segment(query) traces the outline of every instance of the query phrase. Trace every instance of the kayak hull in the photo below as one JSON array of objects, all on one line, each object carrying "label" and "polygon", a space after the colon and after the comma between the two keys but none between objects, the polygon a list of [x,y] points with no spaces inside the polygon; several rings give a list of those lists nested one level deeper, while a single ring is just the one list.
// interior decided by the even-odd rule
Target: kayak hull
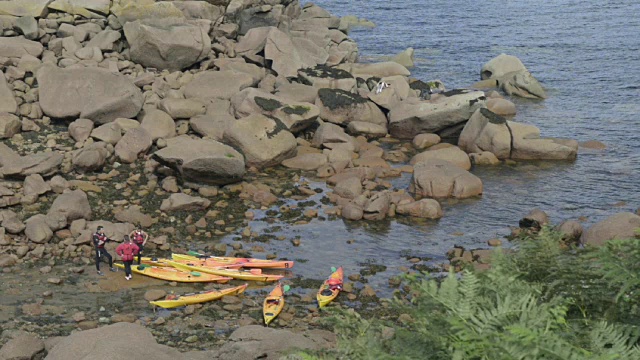
[{"label": "kayak hull", "polygon": [[339,295],[340,291],[339,289],[331,289],[329,283],[330,279],[336,279],[340,281],[340,284],[343,284],[344,277],[344,273],[342,267],[339,267],[328,279],[324,281],[317,293],[317,300],[319,308],[321,308],[327,305],[335,299]]},{"label": "kayak hull", "polygon": [[226,289],[218,290],[213,290],[197,294],[181,296],[177,299],[163,300],[151,301],[150,304],[164,308],[173,308],[212,301],[230,295],[237,295],[243,293],[248,284]]},{"label": "kayak hull", "polygon": [[215,262],[206,262],[202,260],[197,259],[192,261],[179,259],[180,260],[175,260],[163,258],[159,258],[141,257],[141,263],[154,266],[169,267],[174,267],[167,261],[172,261],[185,264],[193,263],[199,266],[203,266],[218,267],[236,269],[242,267],[242,264],[238,264]]},{"label": "kayak hull", "polygon": [[232,269],[226,269],[203,266],[199,266],[195,264],[185,264],[172,261],[167,262],[177,269],[188,271],[193,271],[205,273],[248,281],[259,281],[268,282],[277,281],[283,278],[283,275],[261,274],[254,274],[248,271],[243,271]]},{"label": "kayak hull", "polygon": [[284,294],[281,283],[278,283],[274,289],[271,292],[265,299],[263,303],[263,316],[265,325],[269,325],[281,312],[285,304],[284,299]]},{"label": "kayak hull", "polygon": [[[231,278],[212,274],[204,273],[197,274],[182,270],[170,267],[161,267],[147,266],[140,268],[136,265],[132,265],[131,269],[133,273],[140,274],[162,280],[179,282],[192,283],[212,282],[225,283],[231,280]],[[124,269],[124,264],[116,263],[113,265]]]}]

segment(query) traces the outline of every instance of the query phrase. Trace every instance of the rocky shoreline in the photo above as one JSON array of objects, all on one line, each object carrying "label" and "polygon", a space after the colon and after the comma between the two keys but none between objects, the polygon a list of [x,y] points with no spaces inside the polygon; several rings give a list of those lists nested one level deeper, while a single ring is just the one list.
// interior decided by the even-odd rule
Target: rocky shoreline
[{"label": "rocky shoreline", "polygon": [[[0,321],[3,325],[2,344],[20,330],[48,337],[125,322],[146,325],[159,342],[183,350],[206,349],[227,343],[227,337],[290,338],[289,333],[231,334],[259,322],[259,297],[244,295],[164,314],[149,313],[147,299],[163,295],[160,282],[124,282],[117,274],[101,279],[94,275],[90,234],[101,224],[110,238],[119,239],[139,224],[152,234],[147,250],[157,254],[186,251],[193,246],[220,255],[280,258],[279,254],[266,252],[261,242],[288,240],[292,247],[299,246],[301,239],[256,232],[249,224],[261,212],[266,223],[294,226],[329,219],[379,221],[403,217],[409,221],[446,217],[439,201],[483,196],[482,180],[471,172],[473,168],[531,160],[574,161],[578,152],[577,140],[542,138],[537,127],[515,121],[516,106],[501,94],[540,100],[548,95],[519,59],[503,54],[483,65],[479,82],[466,89],[447,90],[443,81],[411,78],[411,49],[385,63],[358,63],[358,46],[348,35],[349,26],[367,24],[351,17],[337,18],[318,6],[287,0],[259,1],[224,0],[176,1],[89,0],[85,1],[33,0],[0,2],[0,176],[0,265],[3,275]],[[297,331],[320,331],[319,317],[308,294],[291,295],[290,308],[275,323]],[[361,274],[351,274],[346,290],[348,300],[364,304],[375,300],[376,292]],[[486,256],[480,252],[453,251],[452,265]],[[613,230],[593,230],[591,237],[579,229],[584,243],[602,242]],[[624,231],[637,220],[629,213],[614,221]],[[405,174],[412,177],[408,188],[395,188],[391,180]],[[329,347],[332,340],[326,332],[308,336]],[[320,284],[300,278],[291,280],[311,289]],[[580,224],[571,223],[560,228],[575,235]],[[228,246],[218,239],[231,234],[237,240]],[[604,147],[596,142],[584,146]]]}]

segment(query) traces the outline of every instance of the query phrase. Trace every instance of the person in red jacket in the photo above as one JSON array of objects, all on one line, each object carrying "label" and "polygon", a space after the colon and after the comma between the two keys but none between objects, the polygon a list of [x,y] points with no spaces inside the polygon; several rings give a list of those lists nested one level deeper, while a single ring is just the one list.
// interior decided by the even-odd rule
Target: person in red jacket
[{"label": "person in red jacket", "polygon": [[128,280],[132,279],[131,266],[134,260],[135,255],[137,255],[140,250],[136,244],[132,243],[131,239],[128,235],[124,235],[124,242],[116,248],[116,253],[121,257],[123,262],[125,266],[125,279]]},{"label": "person in red jacket", "polygon": [[145,246],[147,241],[149,237],[149,235],[145,232],[143,231],[141,225],[138,225],[137,228],[130,233],[129,236],[132,239],[134,244],[138,246],[139,250],[137,258],[137,264],[140,265],[141,263],[141,256],[144,250],[144,244]]}]

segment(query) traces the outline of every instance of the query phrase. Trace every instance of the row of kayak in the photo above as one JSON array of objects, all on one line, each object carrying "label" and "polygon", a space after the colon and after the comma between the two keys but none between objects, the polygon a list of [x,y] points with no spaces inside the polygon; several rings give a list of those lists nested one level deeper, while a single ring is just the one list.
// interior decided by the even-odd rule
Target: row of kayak
[{"label": "row of kayak", "polygon": [[[145,257],[141,258],[142,265],[132,266],[131,270],[135,273],[169,281],[194,283],[199,282],[207,282],[226,283],[233,279],[268,282],[278,281],[284,277],[280,275],[262,273],[262,269],[288,269],[293,267],[294,261],[268,260],[249,258],[219,257],[207,256],[197,253],[188,254],[172,254],[171,259],[160,259]],[[152,305],[164,308],[173,308],[212,301],[230,295],[238,295],[244,292],[248,284],[217,290],[211,290],[198,293],[179,295],[169,295],[163,300],[150,301]],[[342,268],[332,269],[332,276],[325,280],[317,293],[316,299],[320,308],[324,307],[336,298],[342,289],[344,276]],[[289,286],[278,283],[264,300],[263,305],[263,318],[267,325],[280,314],[285,305],[284,296]],[[122,263],[115,266],[123,267]],[[241,270],[247,267],[249,270]]]}]

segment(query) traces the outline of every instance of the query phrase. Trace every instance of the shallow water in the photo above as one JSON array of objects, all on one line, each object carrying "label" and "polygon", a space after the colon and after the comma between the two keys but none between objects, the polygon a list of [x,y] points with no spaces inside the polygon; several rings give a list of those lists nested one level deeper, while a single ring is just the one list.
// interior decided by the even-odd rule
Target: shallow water
[{"label": "shallow water", "polygon": [[[330,265],[343,265],[347,274],[360,271],[364,262],[371,261],[389,266],[386,271],[369,278],[369,283],[383,293],[387,292],[386,279],[397,274],[399,266],[410,266],[404,255],[427,257],[442,261],[447,250],[455,244],[484,248],[487,239],[503,236],[532,208],[541,208],[549,214],[553,222],[586,217],[584,225],[588,226],[616,212],[636,210],[640,205],[640,151],[637,144],[640,139],[640,56],[640,19],[628,15],[640,13],[640,3],[625,1],[598,3],[571,1],[528,2],[512,1],[404,1],[398,2],[321,0],[314,2],[337,16],[352,15],[372,20],[378,27],[353,29],[349,35],[359,43],[361,61],[377,61],[411,47],[415,49],[416,67],[411,70],[414,77],[424,80],[441,79],[448,88],[466,87],[479,80],[480,69],[484,63],[503,52],[519,57],[548,91],[549,98],[543,101],[513,99],[518,109],[517,121],[534,124],[540,128],[543,136],[572,138],[579,141],[598,140],[608,145],[605,151],[581,149],[576,162],[540,162],[471,170],[484,181],[484,193],[481,199],[443,203],[444,216],[441,220],[416,224],[392,220],[378,224],[315,220],[307,225],[285,228],[279,233],[300,236],[303,241],[298,248],[288,242],[273,241],[264,247],[283,257],[307,260],[294,268],[296,274],[320,279],[328,275]],[[407,188],[410,175],[392,181],[397,188]],[[258,220],[250,224],[257,231],[268,225]]]}]

